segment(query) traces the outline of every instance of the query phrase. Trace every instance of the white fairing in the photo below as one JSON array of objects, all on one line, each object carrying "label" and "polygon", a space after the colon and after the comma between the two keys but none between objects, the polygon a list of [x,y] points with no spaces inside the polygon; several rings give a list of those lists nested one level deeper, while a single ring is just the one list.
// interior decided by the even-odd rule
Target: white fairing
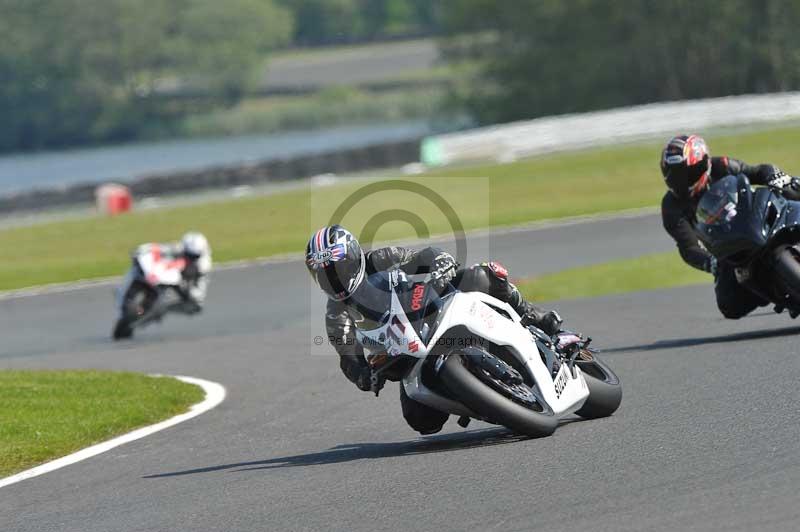
[{"label": "white fairing", "polygon": [[[458,415],[471,415],[468,408],[425,387],[419,378],[426,356],[439,344],[446,345],[443,336],[455,326],[464,326],[477,337],[505,347],[521,362],[535,382],[541,396],[557,416],[567,415],[579,409],[588,397],[589,391],[580,369],[574,366],[574,375],[564,363],[554,379],[546,366],[530,332],[520,324],[520,318],[509,305],[484,293],[476,292],[458,292],[453,294],[440,316],[440,321],[427,343],[423,343],[409,322],[393,289],[391,308],[387,323],[380,328],[368,331],[357,331],[359,339],[365,346],[383,346],[390,356],[409,355],[420,359],[412,371],[404,377],[402,384],[410,398],[439,410]],[[504,316],[495,309],[501,309],[508,317]],[[459,348],[451,343],[447,347]]]},{"label": "white fairing", "polygon": [[134,255],[134,260],[138,263],[141,273],[135,268],[130,268],[117,291],[117,307],[121,313],[125,295],[133,282],[138,280],[154,286],[180,286],[182,282],[182,269],[184,265],[183,259],[176,260],[162,256],[161,247],[157,245],[146,244],[139,247]]},{"label": "white fairing", "polygon": [[165,260],[156,253],[149,249],[145,249],[144,252],[137,254],[136,259],[143,273],[145,280],[153,286],[161,285],[164,286],[179,286],[182,282],[182,270],[185,263],[183,259],[169,260]]}]

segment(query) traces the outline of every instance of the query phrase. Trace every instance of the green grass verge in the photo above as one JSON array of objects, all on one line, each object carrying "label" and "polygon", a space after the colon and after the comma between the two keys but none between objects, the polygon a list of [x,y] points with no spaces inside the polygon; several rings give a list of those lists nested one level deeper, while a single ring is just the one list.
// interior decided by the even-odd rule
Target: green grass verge
[{"label": "green grass verge", "polygon": [[528,300],[540,301],[593,297],[637,291],[700,284],[712,284],[712,279],[709,274],[692,268],[685,264],[676,252],[642,256],[634,259],[620,260],[583,267],[574,268],[521,281],[517,285]]},{"label": "green grass verge", "polygon": [[190,405],[203,401],[204,393],[200,387],[166,377],[151,377],[139,374],[98,371],[9,371],[0,371],[0,478],[106,440],[140,427],[150,425],[186,411]]},{"label": "green grass verge", "polygon": [[[89,218],[0,230],[0,290],[123,273],[129,264],[128,253],[140,242],[177,239],[184,230],[193,229],[205,232],[211,241],[217,262],[302,251],[309,235],[351,193],[365,184],[360,181],[322,188],[316,187],[271,195],[176,208],[138,212],[113,218]],[[657,205],[665,190],[657,165],[660,142],[538,157],[510,164],[444,169],[416,179],[436,190],[456,208],[466,229],[516,224],[545,219],[591,214]],[[790,172],[800,170],[800,127],[741,135],[710,137],[715,152],[729,154],[754,162],[774,161]],[[433,209],[413,197],[385,194],[354,210],[343,221],[356,232],[380,209],[413,209],[428,224],[431,234],[449,232],[447,221]],[[396,222],[379,231],[379,239],[408,237],[414,234],[408,225]],[[488,189],[478,186],[464,175],[488,178]],[[447,180],[431,180],[430,176],[442,176]]]}]

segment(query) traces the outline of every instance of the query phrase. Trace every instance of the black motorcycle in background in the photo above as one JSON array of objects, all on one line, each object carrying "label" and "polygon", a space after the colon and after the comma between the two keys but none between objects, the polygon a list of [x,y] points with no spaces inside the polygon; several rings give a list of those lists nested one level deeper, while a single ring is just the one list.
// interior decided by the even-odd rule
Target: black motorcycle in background
[{"label": "black motorcycle in background", "polygon": [[793,318],[800,315],[800,202],[787,200],[776,190],[763,187],[754,189],[745,175],[729,175],[712,184],[699,203],[696,212],[696,230],[700,239],[711,254],[734,267],[738,282],[761,297],[775,304],[777,313],[787,308]]}]

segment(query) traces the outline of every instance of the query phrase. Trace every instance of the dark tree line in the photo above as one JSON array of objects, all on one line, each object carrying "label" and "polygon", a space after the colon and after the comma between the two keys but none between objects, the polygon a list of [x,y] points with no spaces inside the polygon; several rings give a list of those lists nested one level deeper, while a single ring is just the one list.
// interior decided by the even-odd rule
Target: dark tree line
[{"label": "dark tree line", "polygon": [[439,18],[441,9],[448,1],[430,0],[279,0],[283,5],[293,13],[295,22],[293,38],[294,43],[300,45],[318,45],[361,42],[398,37],[434,34],[439,30]]},{"label": "dark tree line", "polygon": [[[483,124],[657,101],[800,89],[800,0],[224,0],[0,0],[0,151],[35,149],[134,139],[160,132],[168,134],[183,116],[237,101],[255,85],[271,50],[290,46],[370,41],[402,36],[441,34],[445,57],[455,64],[466,60],[465,68],[454,69],[453,97],[447,101],[460,112],[465,110]],[[169,98],[177,92],[191,97]]]},{"label": "dark tree line", "polygon": [[[438,3],[423,0],[0,0],[0,118],[0,151],[26,150],[119,141],[170,134],[183,116],[236,102],[259,80],[269,51],[294,45],[311,45],[340,42],[358,42],[405,35],[428,34],[435,29]],[[169,98],[176,94],[203,96]]]},{"label": "dark tree line", "polygon": [[266,51],[289,42],[292,25],[290,12],[268,0],[103,0],[0,0],[0,34],[3,38],[0,56],[0,151],[33,149],[138,138],[147,128],[168,127],[175,118],[209,102],[175,101],[159,97],[159,91],[185,83],[203,84],[218,102],[237,98],[254,81],[255,67],[263,63]]},{"label": "dark tree line", "polygon": [[502,1],[488,0],[454,0],[445,3],[444,24],[448,35],[478,32],[483,36],[466,56],[481,60],[478,74],[459,86],[458,99],[481,123],[494,123],[553,114],[575,112],[658,101],[800,89],[800,3],[795,0],[527,0]]}]

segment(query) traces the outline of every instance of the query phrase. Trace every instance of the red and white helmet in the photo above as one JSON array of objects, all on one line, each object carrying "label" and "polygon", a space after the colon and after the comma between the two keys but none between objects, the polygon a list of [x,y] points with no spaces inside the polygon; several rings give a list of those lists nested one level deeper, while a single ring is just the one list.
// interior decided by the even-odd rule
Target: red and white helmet
[{"label": "red and white helmet", "polygon": [[676,197],[683,200],[697,197],[708,188],[711,168],[711,157],[705,140],[697,135],[681,135],[672,138],[663,149],[660,163],[661,171],[667,186]]}]

